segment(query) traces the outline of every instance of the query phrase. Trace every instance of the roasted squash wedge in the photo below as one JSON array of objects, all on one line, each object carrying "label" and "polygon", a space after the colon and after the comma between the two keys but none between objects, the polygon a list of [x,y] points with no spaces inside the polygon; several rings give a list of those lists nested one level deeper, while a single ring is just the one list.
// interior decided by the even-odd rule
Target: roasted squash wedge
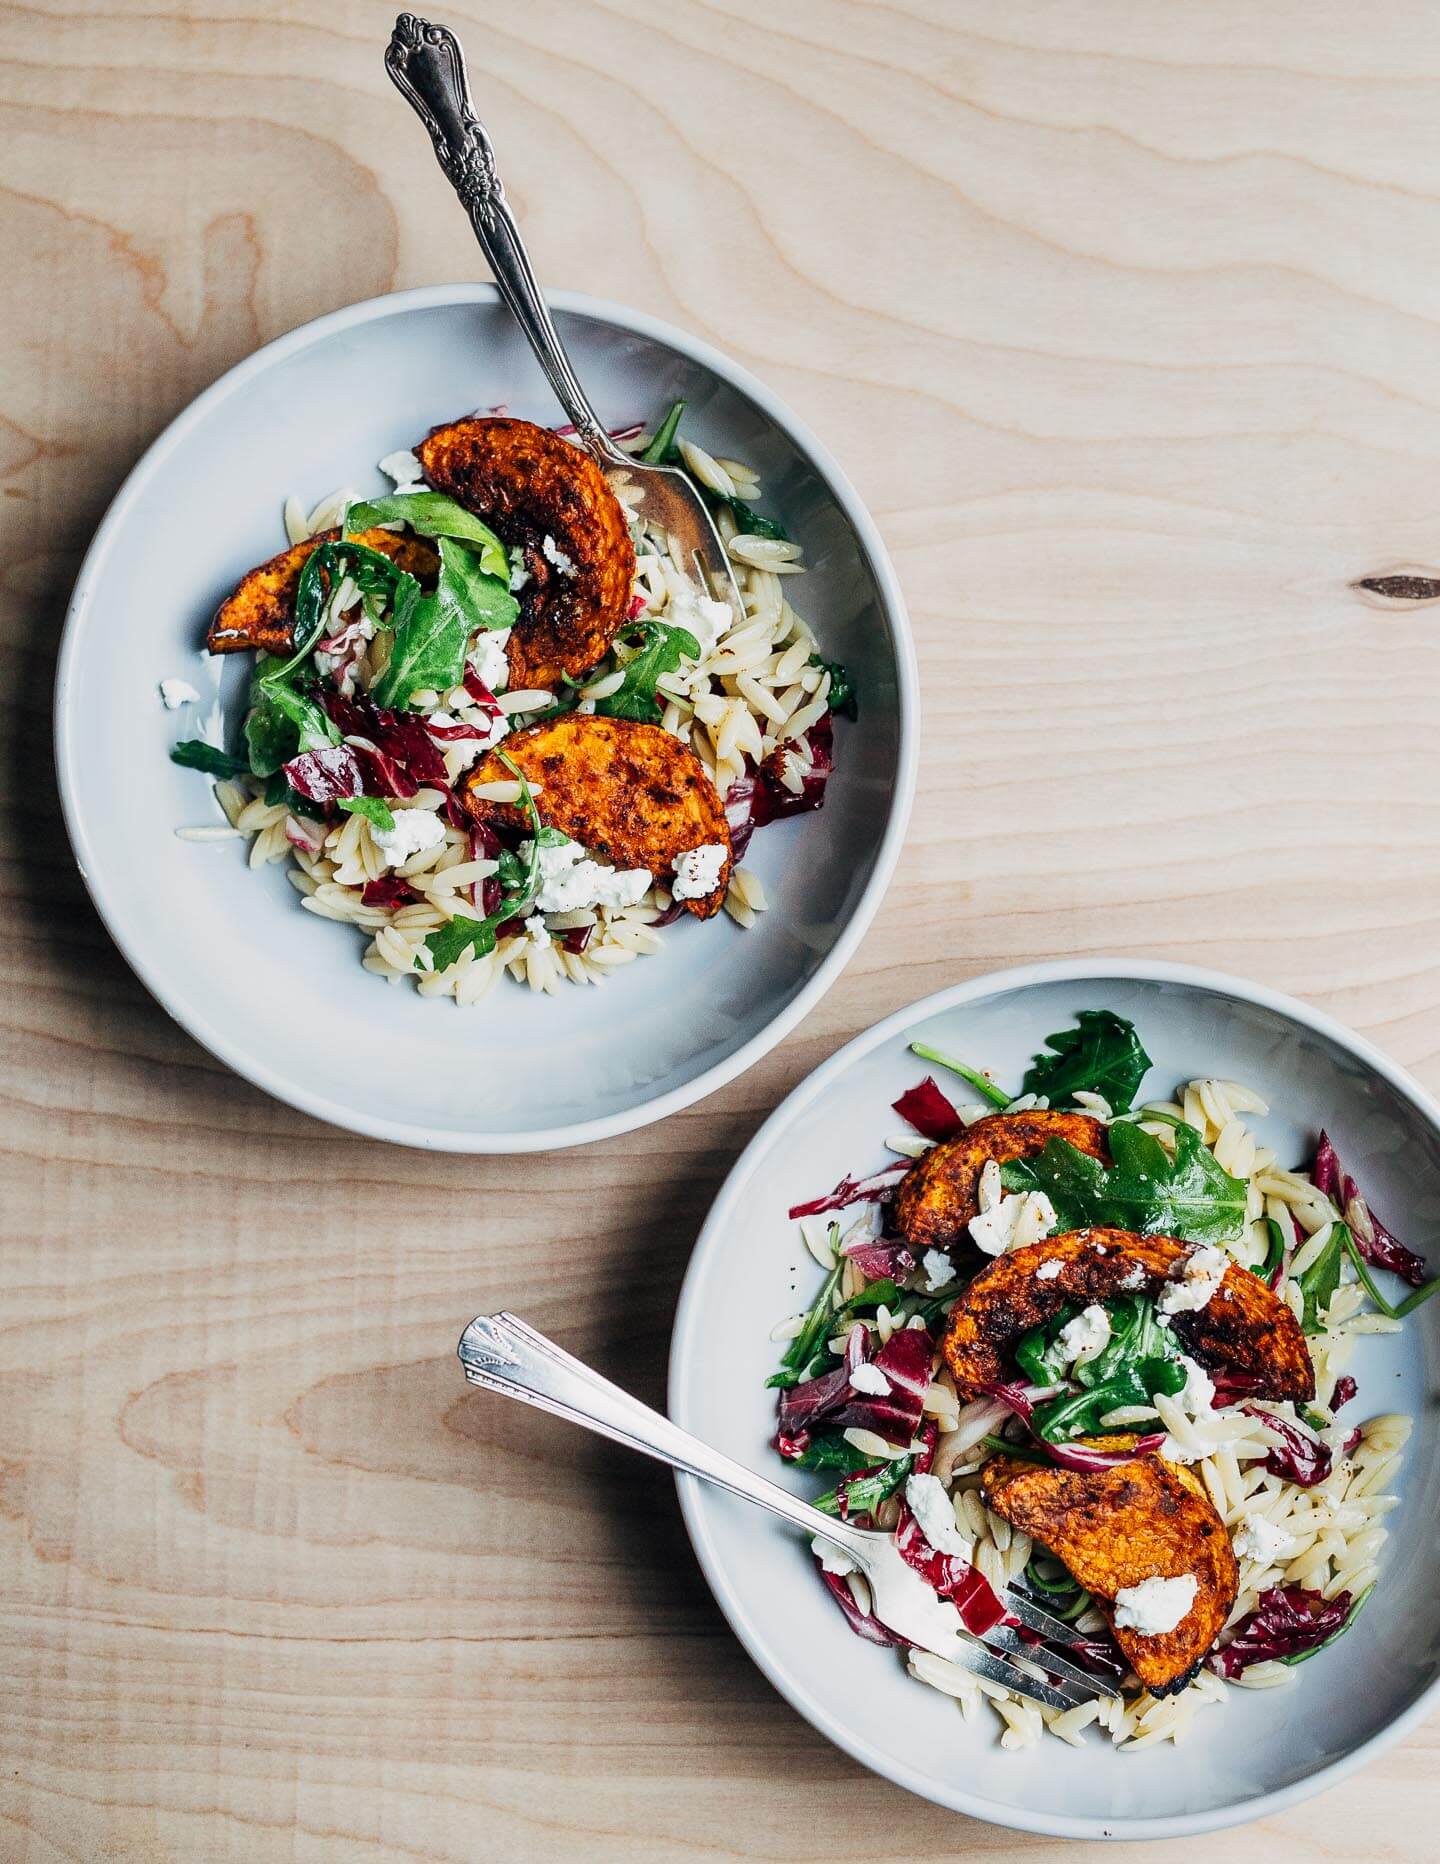
[{"label": "roasted squash wedge", "polygon": [[[1007,1361],[1021,1335],[1052,1317],[1064,1303],[1101,1303],[1122,1292],[1156,1296],[1192,1248],[1177,1239],[1106,1228],[1093,1228],[1053,1236],[1002,1255],[975,1277],[950,1311],[941,1349],[963,1397],[1007,1378]],[[1210,1370],[1246,1374],[1255,1396],[1308,1403],[1315,1395],[1314,1370],[1301,1329],[1289,1307],[1256,1275],[1231,1263],[1206,1307],[1172,1317],[1173,1331],[1196,1361]],[[1043,1280],[1036,1271],[1050,1262],[1060,1265]]]},{"label": "roasted squash wedge", "polygon": [[977,1186],[985,1163],[992,1159],[999,1163],[1037,1156],[1052,1138],[1060,1138],[1096,1159],[1109,1159],[1103,1123],[1083,1114],[1036,1108],[1015,1114],[1000,1113],[979,1119],[954,1138],[936,1145],[921,1157],[901,1181],[894,1204],[894,1226],[916,1252],[932,1248],[949,1251],[965,1240],[966,1228],[977,1212]]},{"label": "roasted squash wedge", "polygon": [[[217,611],[207,634],[208,651],[218,654],[246,650],[262,650],[278,655],[290,652],[295,600],[303,566],[319,544],[339,539],[339,529],[330,529],[290,548],[250,571]],[[430,541],[384,529],[371,529],[357,535],[353,540],[388,557],[426,586],[433,584],[438,572],[438,554]]]},{"label": "roasted squash wedge", "polygon": [[[1229,1617],[1237,1592],[1238,1568],[1228,1532],[1200,1480],[1190,1470],[1149,1454],[1101,1471],[1078,1471],[1001,1456],[990,1459],[980,1471],[983,1497],[993,1511],[1051,1551],[1088,1590],[1110,1623],[1117,1643],[1142,1684],[1155,1695],[1175,1693],[1190,1681]],[[1155,1577],[1172,1577],[1193,1574],[1198,1588],[1189,1610],[1172,1631],[1149,1635],[1115,1623],[1116,1593]]]},{"label": "roasted squash wedge", "polygon": [[477,415],[433,430],[416,450],[429,483],[483,518],[507,544],[522,550],[529,579],[519,591],[520,615],[508,642],[509,685],[514,689],[548,689],[563,676],[579,678],[602,658],[628,615],[637,563],[625,512],[597,463],[577,447],[534,423],[505,417]]},{"label": "roasted squash wedge", "polygon": [[538,816],[618,868],[647,868],[657,879],[672,879],[676,860],[684,851],[719,843],[727,851],[716,889],[709,895],[683,904],[701,919],[713,916],[723,905],[732,865],[729,827],[719,795],[693,752],[660,727],[634,721],[573,713],[514,732],[475,765],[455,794],[460,805],[475,822],[523,826],[526,818],[519,808],[475,795],[478,788],[513,778],[510,762],[541,791],[535,799]]}]

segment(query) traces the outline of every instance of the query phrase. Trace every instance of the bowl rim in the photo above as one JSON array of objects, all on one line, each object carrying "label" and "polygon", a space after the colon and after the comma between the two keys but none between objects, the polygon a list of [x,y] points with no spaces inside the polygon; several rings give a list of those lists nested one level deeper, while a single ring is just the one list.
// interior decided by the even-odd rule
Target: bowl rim
[{"label": "bowl rim", "polygon": [[799,449],[839,505],[871,573],[896,663],[898,763],[887,818],[871,875],[837,941],[796,996],[745,1044],[683,1085],[617,1113],[517,1133],[478,1131],[457,1134],[401,1119],[371,1117],[296,1084],[218,1029],[201,1007],[177,1000],[157,959],[147,956],[144,936],[112,911],[92,875],[98,870],[81,816],[77,737],[70,724],[70,702],[79,643],[114,540],[158,465],[212,410],[275,364],[350,328],[412,312],[502,301],[494,284],[475,282],[426,286],[388,293],[323,314],[269,341],[226,371],[173,418],[132,467],[110,503],[83,558],[66,611],[53,699],[55,764],[65,826],[80,876],[111,939],[142,983],[172,1019],[231,1069],[277,1099],[341,1128],[411,1147],[462,1154],[515,1154],[554,1150],[591,1143],[652,1124],[704,1098],[745,1072],[785,1038],[832,986],[867,932],[888,886],[907,830],[917,779],[919,740],[919,679],[914,643],[899,581],[878,528],[845,472],[807,425],[755,375],[706,342],[651,314],[584,293],[561,289],[546,292],[552,308],[639,335],[679,352],[748,398]]},{"label": "bowl rim", "polygon": [[[1096,958],[1040,962],[984,973],[926,996],[892,1013],[845,1044],[800,1082],[759,1128],[726,1176],[697,1238],[680,1292],[672,1335],[667,1392],[670,1416],[685,1425],[687,1368],[702,1321],[699,1293],[702,1262],[721,1245],[737,1203],[760,1156],[790,1122],[856,1062],[922,1020],[977,999],[1041,984],[1082,980],[1173,983],[1214,992],[1262,1007],[1329,1039],[1380,1075],[1440,1133],[1440,1101],[1371,1042],[1322,1011],[1277,990],[1219,971],[1174,961]],[[1137,1840],[1193,1836],[1256,1820],[1298,1804],[1332,1786],[1387,1749],[1440,1705],[1440,1673],[1391,1723],[1346,1754],[1286,1787],[1228,1806],[1200,1812],[1150,1816],[1076,1817],[1005,1806],[882,1755],[867,1739],[847,1729],[828,1705],[801,1683],[757,1631],[711,1540],[702,1502],[706,1487],[693,1477],[677,1473],[676,1484],[684,1523],[704,1577],[731,1628],[770,1683],[820,1732],[872,1771],[935,1803],[998,1826],[1065,1838]]]}]

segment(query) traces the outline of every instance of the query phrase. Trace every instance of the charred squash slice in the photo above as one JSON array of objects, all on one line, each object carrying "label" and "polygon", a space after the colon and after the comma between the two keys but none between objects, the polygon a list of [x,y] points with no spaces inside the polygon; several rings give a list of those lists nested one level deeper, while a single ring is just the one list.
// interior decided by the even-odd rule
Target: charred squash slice
[{"label": "charred squash slice", "polygon": [[[1177,1239],[1097,1227],[1058,1235],[1003,1254],[973,1279],[949,1314],[941,1350],[963,1397],[1007,1378],[1007,1361],[1021,1335],[1051,1318],[1064,1303],[1102,1303],[1121,1292],[1156,1296],[1189,1254],[1191,1246]],[[1256,1397],[1309,1403],[1315,1396],[1314,1369],[1298,1322],[1287,1305],[1256,1275],[1231,1263],[1206,1307],[1172,1317],[1173,1331],[1196,1361],[1210,1370],[1245,1374]],[[1052,1261],[1060,1266],[1041,1280],[1036,1271]]]},{"label": "charred squash slice", "polygon": [[[647,868],[656,879],[670,880],[680,854],[704,845],[722,844],[726,854],[717,886],[709,896],[684,901],[685,908],[703,919],[713,916],[723,905],[732,865],[729,827],[720,797],[693,752],[659,726],[596,715],[570,714],[514,732],[499,749],[540,791],[535,804],[542,822],[557,828],[618,868]],[[476,796],[476,788],[513,778],[514,773],[498,752],[489,752],[473,768],[455,794],[460,805],[476,823],[501,823],[520,828],[527,818],[518,807]]]},{"label": "charred squash slice", "polygon": [[977,1214],[977,1186],[985,1163],[992,1159],[999,1163],[1038,1156],[1050,1139],[1060,1137],[1078,1150],[1105,1161],[1109,1157],[1104,1124],[1084,1114],[1037,1109],[1013,1114],[1001,1113],[977,1120],[961,1133],[927,1151],[901,1181],[893,1208],[896,1230],[918,1253],[929,1247],[948,1251],[964,1241],[969,1222]]},{"label": "charred squash slice", "polygon": [[[1104,1470],[1080,1471],[1020,1461],[1000,1455],[985,1463],[980,1474],[984,1500],[993,1511],[1052,1552],[1089,1591],[1110,1623],[1116,1642],[1142,1684],[1157,1696],[1176,1692],[1190,1681],[1229,1617],[1237,1592],[1238,1568],[1228,1532],[1200,1480],[1190,1470],[1149,1454]],[[1189,1610],[1172,1631],[1149,1635],[1115,1624],[1117,1593],[1152,1578],[1194,1575],[1198,1588]]]},{"label": "charred squash slice", "polygon": [[508,642],[509,685],[514,689],[549,689],[562,675],[576,679],[600,661],[627,617],[637,564],[625,512],[597,464],[577,447],[534,423],[496,416],[474,416],[433,430],[416,450],[429,484],[482,517],[508,545],[522,549],[529,579],[519,592],[520,616]]},{"label": "charred squash slice", "polygon": [[[283,552],[249,572],[217,611],[207,634],[208,651],[218,654],[246,650],[263,650],[279,656],[290,652],[295,599],[304,564],[319,544],[339,539],[339,529],[329,529]],[[424,585],[432,585],[438,573],[438,553],[429,541],[381,528],[361,532],[353,540],[390,558]]]}]

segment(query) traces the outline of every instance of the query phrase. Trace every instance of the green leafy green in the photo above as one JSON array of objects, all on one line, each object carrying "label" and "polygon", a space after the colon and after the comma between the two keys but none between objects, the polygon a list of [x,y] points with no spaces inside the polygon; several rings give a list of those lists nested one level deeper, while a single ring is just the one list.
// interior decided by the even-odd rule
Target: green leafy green
[{"label": "green leafy green", "polygon": [[1344,1253],[1344,1239],[1349,1227],[1339,1221],[1332,1225],[1330,1236],[1318,1257],[1297,1277],[1293,1277],[1303,1297],[1302,1331],[1308,1336],[1324,1332],[1324,1314],[1338,1286]]},{"label": "green leafy green", "polygon": [[[839,1257],[806,1316],[800,1332],[790,1342],[782,1358],[780,1369],[766,1381],[769,1388],[790,1389],[802,1382],[811,1363],[829,1336],[836,1316],[834,1298],[845,1266]],[[830,1228],[831,1247],[838,1241],[839,1226],[832,1224]]]},{"label": "green leafy green", "polygon": [[264,801],[268,807],[284,807],[299,816],[310,816],[317,806],[294,789],[285,778],[283,772],[276,772],[268,778],[264,794]]},{"label": "green leafy green", "polygon": [[341,734],[320,706],[292,683],[299,666],[261,653],[251,680],[250,708],[243,726],[252,773],[268,778],[299,753],[339,743]]},{"label": "green leafy green", "polygon": [[395,818],[388,804],[383,799],[361,796],[341,798],[337,801],[338,808],[345,812],[364,816],[377,828],[383,832],[394,831]]},{"label": "green leafy green", "polygon": [[985,1075],[962,1062],[952,1059],[924,1043],[912,1042],[909,1048],[917,1057],[948,1069],[964,1079],[992,1104],[1002,1109],[1009,1106],[1012,1098]]},{"label": "green leafy green", "polygon": [[218,778],[230,778],[245,774],[249,768],[248,763],[202,740],[194,739],[179,742],[171,747],[170,759],[178,765],[203,771]]},{"label": "green leafy green", "polygon": [[[502,897],[495,912],[480,920],[458,915],[427,936],[425,943],[432,959],[432,969],[440,973],[458,960],[471,947],[481,957],[495,949],[499,926],[529,909],[539,889],[538,851],[549,831],[542,826],[529,783],[509,755],[502,750],[496,754],[520,784],[520,804],[527,813],[531,838],[531,852],[528,862],[515,862],[512,868],[513,884],[507,886],[501,864]],[[417,954],[416,968],[421,968]]]},{"label": "green leafy green", "polygon": [[686,405],[685,400],[676,400],[670,407],[651,440],[641,455],[641,460],[648,464],[658,465],[671,463],[678,457],[675,442],[677,430]]},{"label": "green leafy green", "polygon": [[1389,1319],[1403,1319],[1433,1296],[1440,1288],[1440,1277],[1433,1278],[1397,1304],[1390,1303],[1378,1287],[1348,1225],[1336,1224],[1340,1231],[1342,1248],[1350,1258],[1358,1279],[1375,1307]]},{"label": "green leafy green", "polygon": [[[873,1514],[880,1504],[900,1489],[914,1468],[915,1458],[913,1454],[907,1454],[878,1466],[870,1476],[863,1476],[844,1484],[847,1518],[863,1513]],[[840,1514],[841,1484],[813,1501],[810,1505],[827,1515],[837,1518]]]},{"label": "green leafy green", "polygon": [[1283,1261],[1286,1249],[1286,1237],[1278,1222],[1272,1218],[1266,1218],[1267,1244],[1266,1254],[1262,1262],[1254,1267],[1253,1272],[1269,1286]]},{"label": "green leafy green", "polygon": [[1244,1227],[1247,1185],[1226,1173],[1190,1126],[1176,1127],[1176,1156],[1172,1162],[1156,1138],[1124,1121],[1108,1129],[1113,1165],[1109,1168],[1058,1138],[1051,1139],[1037,1158],[1011,1161],[1001,1167],[1002,1184],[1010,1191],[1045,1191],[1055,1207],[1061,1232],[1091,1226],[1110,1226],[1151,1234],[1166,1234],[1197,1243],[1214,1243],[1234,1238]]},{"label": "green leafy green", "polygon": [[848,717],[852,721],[858,720],[859,712],[857,691],[845,665],[837,661],[826,661],[818,655],[812,655],[810,664],[830,674],[829,706],[834,713]]},{"label": "green leafy green", "polygon": [[615,693],[596,702],[596,712],[602,715],[657,724],[664,714],[657,693],[657,683],[664,674],[678,669],[683,658],[698,659],[701,651],[699,643],[686,629],[657,621],[641,619],[625,631],[626,638],[641,637],[640,651],[624,666],[624,683]]},{"label": "green leafy green", "polygon": [[512,626],[519,609],[505,582],[481,570],[479,558],[467,544],[447,537],[439,538],[440,569],[436,589],[423,597],[413,579],[404,599],[397,599],[394,610],[394,635],[386,668],[372,686],[372,696],[379,706],[403,708],[417,690],[432,688],[444,691],[463,679],[468,642],[476,630]]},{"label": "green leafy green", "polygon": [[1080,1010],[1076,1028],[1053,1033],[1044,1039],[1052,1053],[1037,1055],[1023,1080],[1023,1092],[1046,1096],[1054,1107],[1072,1101],[1077,1089],[1102,1095],[1116,1114],[1129,1109],[1151,1062],[1131,1022],[1108,1010]]},{"label": "green leafy green", "polygon": [[388,557],[348,538],[323,542],[306,558],[297,587],[289,657],[269,670],[267,677],[274,681],[285,681],[308,660],[322,634],[329,596],[347,574],[352,579],[358,592],[375,614],[387,603],[398,609],[418,596],[419,584]]},{"label": "green leafy green", "polygon": [[1101,1419],[1119,1407],[1149,1405],[1158,1391],[1171,1396],[1183,1388],[1188,1375],[1173,1337],[1159,1324],[1152,1301],[1142,1297],[1117,1296],[1104,1306],[1112,1328],[1106,1345],[1095,1357],[1068,1370],[1069,1353],[1060,1343],[1061,1331],[1079,1309],[1069,1303],[1045,1323],[1023,1335],[1015,1350],[1017,1362],[1033,1383],[1049,1385],[1064,1381],[1081,1389],[1037,1405],[1033,1422],[1036,1433],[1054,1443],[1104,1432]]},{"label": "green leafy green", "polygon": [[420,536],[458,540],[474,546],[482,572],[509,583],[510,561],[505,545],[487,524],[447,495],[432,490],[392,495],[351,505],[345,520],[346,536],[399,520]]},{"label": "green leafy green", "polygon": [[868,1466],[873,1459],[846,1440],[843,1431],[819,1432],[812,1436],[805,1450],[793,1459],[797,1467],[809,1469],[836,1469],[845,1474],[854,1473]]}]

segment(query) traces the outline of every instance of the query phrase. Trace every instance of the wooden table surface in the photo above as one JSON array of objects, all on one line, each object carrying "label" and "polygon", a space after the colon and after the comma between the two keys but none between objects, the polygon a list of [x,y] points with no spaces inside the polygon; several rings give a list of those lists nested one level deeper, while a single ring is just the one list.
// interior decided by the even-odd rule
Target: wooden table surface
[{"label": "wooden table surface", "polygon": [[[976,1859],[1081,1852],[954,1818],[859,1770],[777,1698],[727,1631],[694,1567],[665,1475],[462,1388],[452,1343],[471,1312],[508,1303],[655,1400],[685,1256],[710,1197],[763,1114],[849,1035],[920,994],[994,966],[1065,954],[1141,954],[1214,964],[1300,994],[1356,1026],[1440,1089],[1440,609],[1377,613],[1348,586],[1367,572],[1440,560],[1440,17],[1426,0],[1068,0],[490,0],[451,7],[543,278],[640,305],[715,342],[767,378],[846,462],[893,550],[917,631],[926,702],[920,797],[894,886],[855,962],[795,1035],[740,1082],[662,1126],[569,1156],[481,1160],[420,1156],[327,1130],[234,1079],[163,1016],[111,948],[72,868],[52,787],[47,710],[56,639],[81,549],[135,455],[195,393],[260,343],[327,309],[399,286],[481,275],[462,220],[379,63],[390,11],[358,0],[237,12],[215,0],[16,0],[0,9],[3,844],[4,1350],[0,1360],[0,1854],[6,1859]],[[1356,1778],[1216,1850],[1285,1860],[1434,1858],[1435,1720]]]}]

